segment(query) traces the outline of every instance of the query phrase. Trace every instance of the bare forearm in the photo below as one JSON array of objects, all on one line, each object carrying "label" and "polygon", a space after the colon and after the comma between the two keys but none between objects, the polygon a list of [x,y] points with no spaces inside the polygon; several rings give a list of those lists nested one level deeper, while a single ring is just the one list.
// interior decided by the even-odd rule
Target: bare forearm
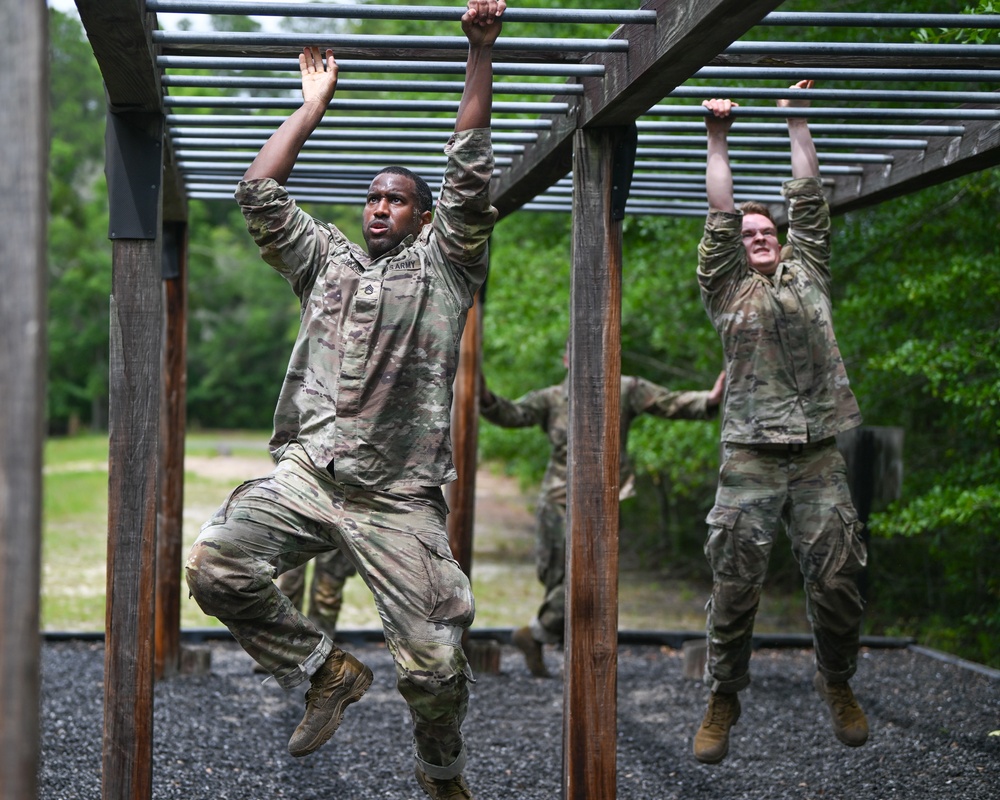
[{"label": "bare forearm", "polygon": [[792,173],[794,178],[815,177],[819,176],[819,167],[817,151],[806,121],[801,119],[789,120],[789,133],[791,145],[791,157]]},{"label": "bare forearm", "polygon": [[706,165],[706,188],[708,203],[711,210],[730,212],[735,211],[733,180],[732,173],[729,161],[727,136],[724,132],[710,131],[708,138],[708,151]]},{"label": "bare forearm", "polygon": [[290,116],[266,142],[244,175],[244,180],[263,178],[272,178],[282,185],[286,183],[304,144],[319,124],[326,110],[326,104],[315,101],[310,101],[305,103]]},{"label": "bare forearm", "polygon": [[467,64],[465,86],[456,118],[455,132],[473,129],[490,127],[491,121],[493,73],[492,60],[492,46],[488,45],[470,46]]}]

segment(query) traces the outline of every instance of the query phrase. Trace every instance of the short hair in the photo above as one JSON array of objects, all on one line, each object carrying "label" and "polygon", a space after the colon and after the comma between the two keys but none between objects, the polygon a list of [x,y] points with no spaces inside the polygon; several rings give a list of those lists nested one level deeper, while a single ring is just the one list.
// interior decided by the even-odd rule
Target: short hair
[{"label": "short hair", "polygon": [[413,182],[415,189],[417,210],[421,213],[433,210],[433,201],[430,187],[424,179],[410,170],[401,166],[393,165],[384,168],[379,171],[376,176],[387,173],[403,176],[408,178]]},{"label": "short hair", "polygon": [[772,224],[776,224],[771,212],[767,205],[756,201],[745,201],[738,206],[744,215],[751,214],[756,214],[764,216],[770,220]]}]

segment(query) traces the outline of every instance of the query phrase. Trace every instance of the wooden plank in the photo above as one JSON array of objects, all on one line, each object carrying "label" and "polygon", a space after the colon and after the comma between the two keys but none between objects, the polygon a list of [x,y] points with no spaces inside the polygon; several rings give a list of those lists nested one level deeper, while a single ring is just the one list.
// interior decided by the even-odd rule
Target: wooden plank
[{"label": "wooden plank", "polygon": [[8,235],[0,238],[0,337],[0,382],[3,386],[3,402],[0,406],[0,439],[8,445],[0,456],[0,798],[35,798],[39,757],[39,723],[38,708],[40,669],[39,609],[42,475],[42,454],[45,421],[46,321],[45,317],[48,123],[48,72],[47,11],[44,3],[0,3],[0,107],[17,112],[0,114],[0,172],[4,177],[4,190],[0,195],[0,213],[8,226]]},{"label": "wooden plank", "polygon": [[460,358],[455,381],[451,430],[454,460],[458,474],[457,480],[447,486],[449,512],[447,524],[452,553],[467,575],[471,576],[472,568],[476,475],[478,450],[479,380],[482,357],[482,324],[481,303],[478,298],[468,315],[460,347]]},{"label": "wooden plank", "polygon": [[748,77],[752,77],[752,69],[756,67],[777,67],[802,69],[804,78],[808,77],[808,69],[842,68],[847,69],[921,69],[1000,70],[1000,57],[961,54],[959,45],[959,54],[951,57],[938,55],[921,55],[917,61],[913,55],[885,54],[841,54],[817,52],[808,54],[770,53],[722,53],[705,61],[705,66],[743,67],[748,69]]},{"label": "wooden plank", "polygon": [[627,54],[607,53],[584,59],[588,63],[599,63],[605,66],[605,77],[584,79],[585,97],[571,99],[576,108],[568,116],[575,126],[552,117],[554,128],[493,181],[493,203],[504,217],[566,175],[571,162],[573,127],[630,124],[780,4],[781,0],[653,0],[643,8],[656,11],[658,19],[656,26],[635,24],[621,26],[613,37],[628,39],[631,48]]},{"label": "wooden plank", "polygon": [[78,11],[104,79],[109,105],[114,112],[129,111],[151,112],[160,110],[162,92],[151,37],[156,15],[141,13],[142,4],[134,0],[76,0]]},{"label": "wooden plank", "polygon": [[123,239],[114,241],[111,308],[108,543],[102,800],[149,800],[152,790],[153,630],[160,387],[161,298],[160,239]]},{"label": "wooden plank", "polygon": [[[160,480],[156,558],[155,629],[155,675],[157,679],[177,674],[180,667],[180,630],[181,578],[183,542],[184,452],[186,422],[187,289],[187,226],[182,223],[164,223],[164,308],[166,324],[163,351],[163,392],[161,397]],[[176,268],[175,272],[166,268],[168,259]]]},{"label": "wooden plank", "polygon": [[838,214],[879,203],[942,183],[964,175],[994,167],[1000,164],[1000,120],[960,122],[965,128],[964,135],[952,137],[934,137],[930,139],[926,151],[897,150],[890,152],[894,161],[888,165],[866,165],[861,176],[839,176],[829,196],[832,211]]},{"label": "wooden plank", "polygon": [[574,188],[569,389],[572,400],[570,406],[568,460],[566,618],[564,712],[564,799],[569,800],[613,800],[616,792],[618,545],[621,293],[622,250],[621,223],[612,219],[613,155],[622,129],[598,128],[578,131],[574,137]]}]

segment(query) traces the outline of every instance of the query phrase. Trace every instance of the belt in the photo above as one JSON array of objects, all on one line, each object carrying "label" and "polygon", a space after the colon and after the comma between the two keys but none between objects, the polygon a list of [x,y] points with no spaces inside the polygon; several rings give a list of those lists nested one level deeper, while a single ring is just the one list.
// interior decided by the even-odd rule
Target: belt
[{"label": "belt", "polygon": [[788,443],[755,443],[743,445],[751,449],[767,452],[794,454],[801,453],[807,450],[815,449],[836,444],[836,437],[828,437],[823,439],[806,442]]}]

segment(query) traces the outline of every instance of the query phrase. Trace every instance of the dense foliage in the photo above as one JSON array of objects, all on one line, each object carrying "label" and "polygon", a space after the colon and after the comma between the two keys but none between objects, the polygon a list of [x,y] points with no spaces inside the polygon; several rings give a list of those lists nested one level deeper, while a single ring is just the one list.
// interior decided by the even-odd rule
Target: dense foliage
[{"label": "dense foliage", "polygon": [[[871,518],[870,631],[907,634],[985,662],[1000,664],[1000,469],[1000,176],[988,171],[834,220],[836,329],[867,424],[905,429],[903,497]],[[49,420],[52,432],[106,425],[110,256],[102,152],[104,101],[100,76],[77,20],[52,11],[52,146],[50,200]],[[276,275],[261,264],[234,205],[194,202],[191,206],[190,247],[189,414],[191,425],[267,428],[297,322],[296,300]],[[563,380],[562,352],[569,328],[570,221],[567,215],[522,213],[500,222],[495,235],[484,313],[486,378],[494,391],[511,397]],[[624,226],[622,370],[677,389],[709,388],[722,362],[717,341],[701,306],[693,275],[699,220],[628,218]],[[707,574],[700,550],[706,512],[714,496],[718,424],[639,421],[629,443],[641,475],[639,498],[623,505],[623,555],[689,575]],[[537,430],[508,431],[481,424],[481,454],[531,482],[539,478],[547,456],[546,438]],[[322,209],[352,233],[357,233],[357,209]],[[794,563],[776,549],[775,578],[796,582]],[[913,0],[892,5],[895,11],[924,11],[928,4]],[[841,2],[836,10],[865,10],[866,3]],[[786,3],[790,10],[815,10],[819,3]],[[947,32],[931,31],[924,36],[947,38]],[[875,28],[857,35],[881,36]]]}]

